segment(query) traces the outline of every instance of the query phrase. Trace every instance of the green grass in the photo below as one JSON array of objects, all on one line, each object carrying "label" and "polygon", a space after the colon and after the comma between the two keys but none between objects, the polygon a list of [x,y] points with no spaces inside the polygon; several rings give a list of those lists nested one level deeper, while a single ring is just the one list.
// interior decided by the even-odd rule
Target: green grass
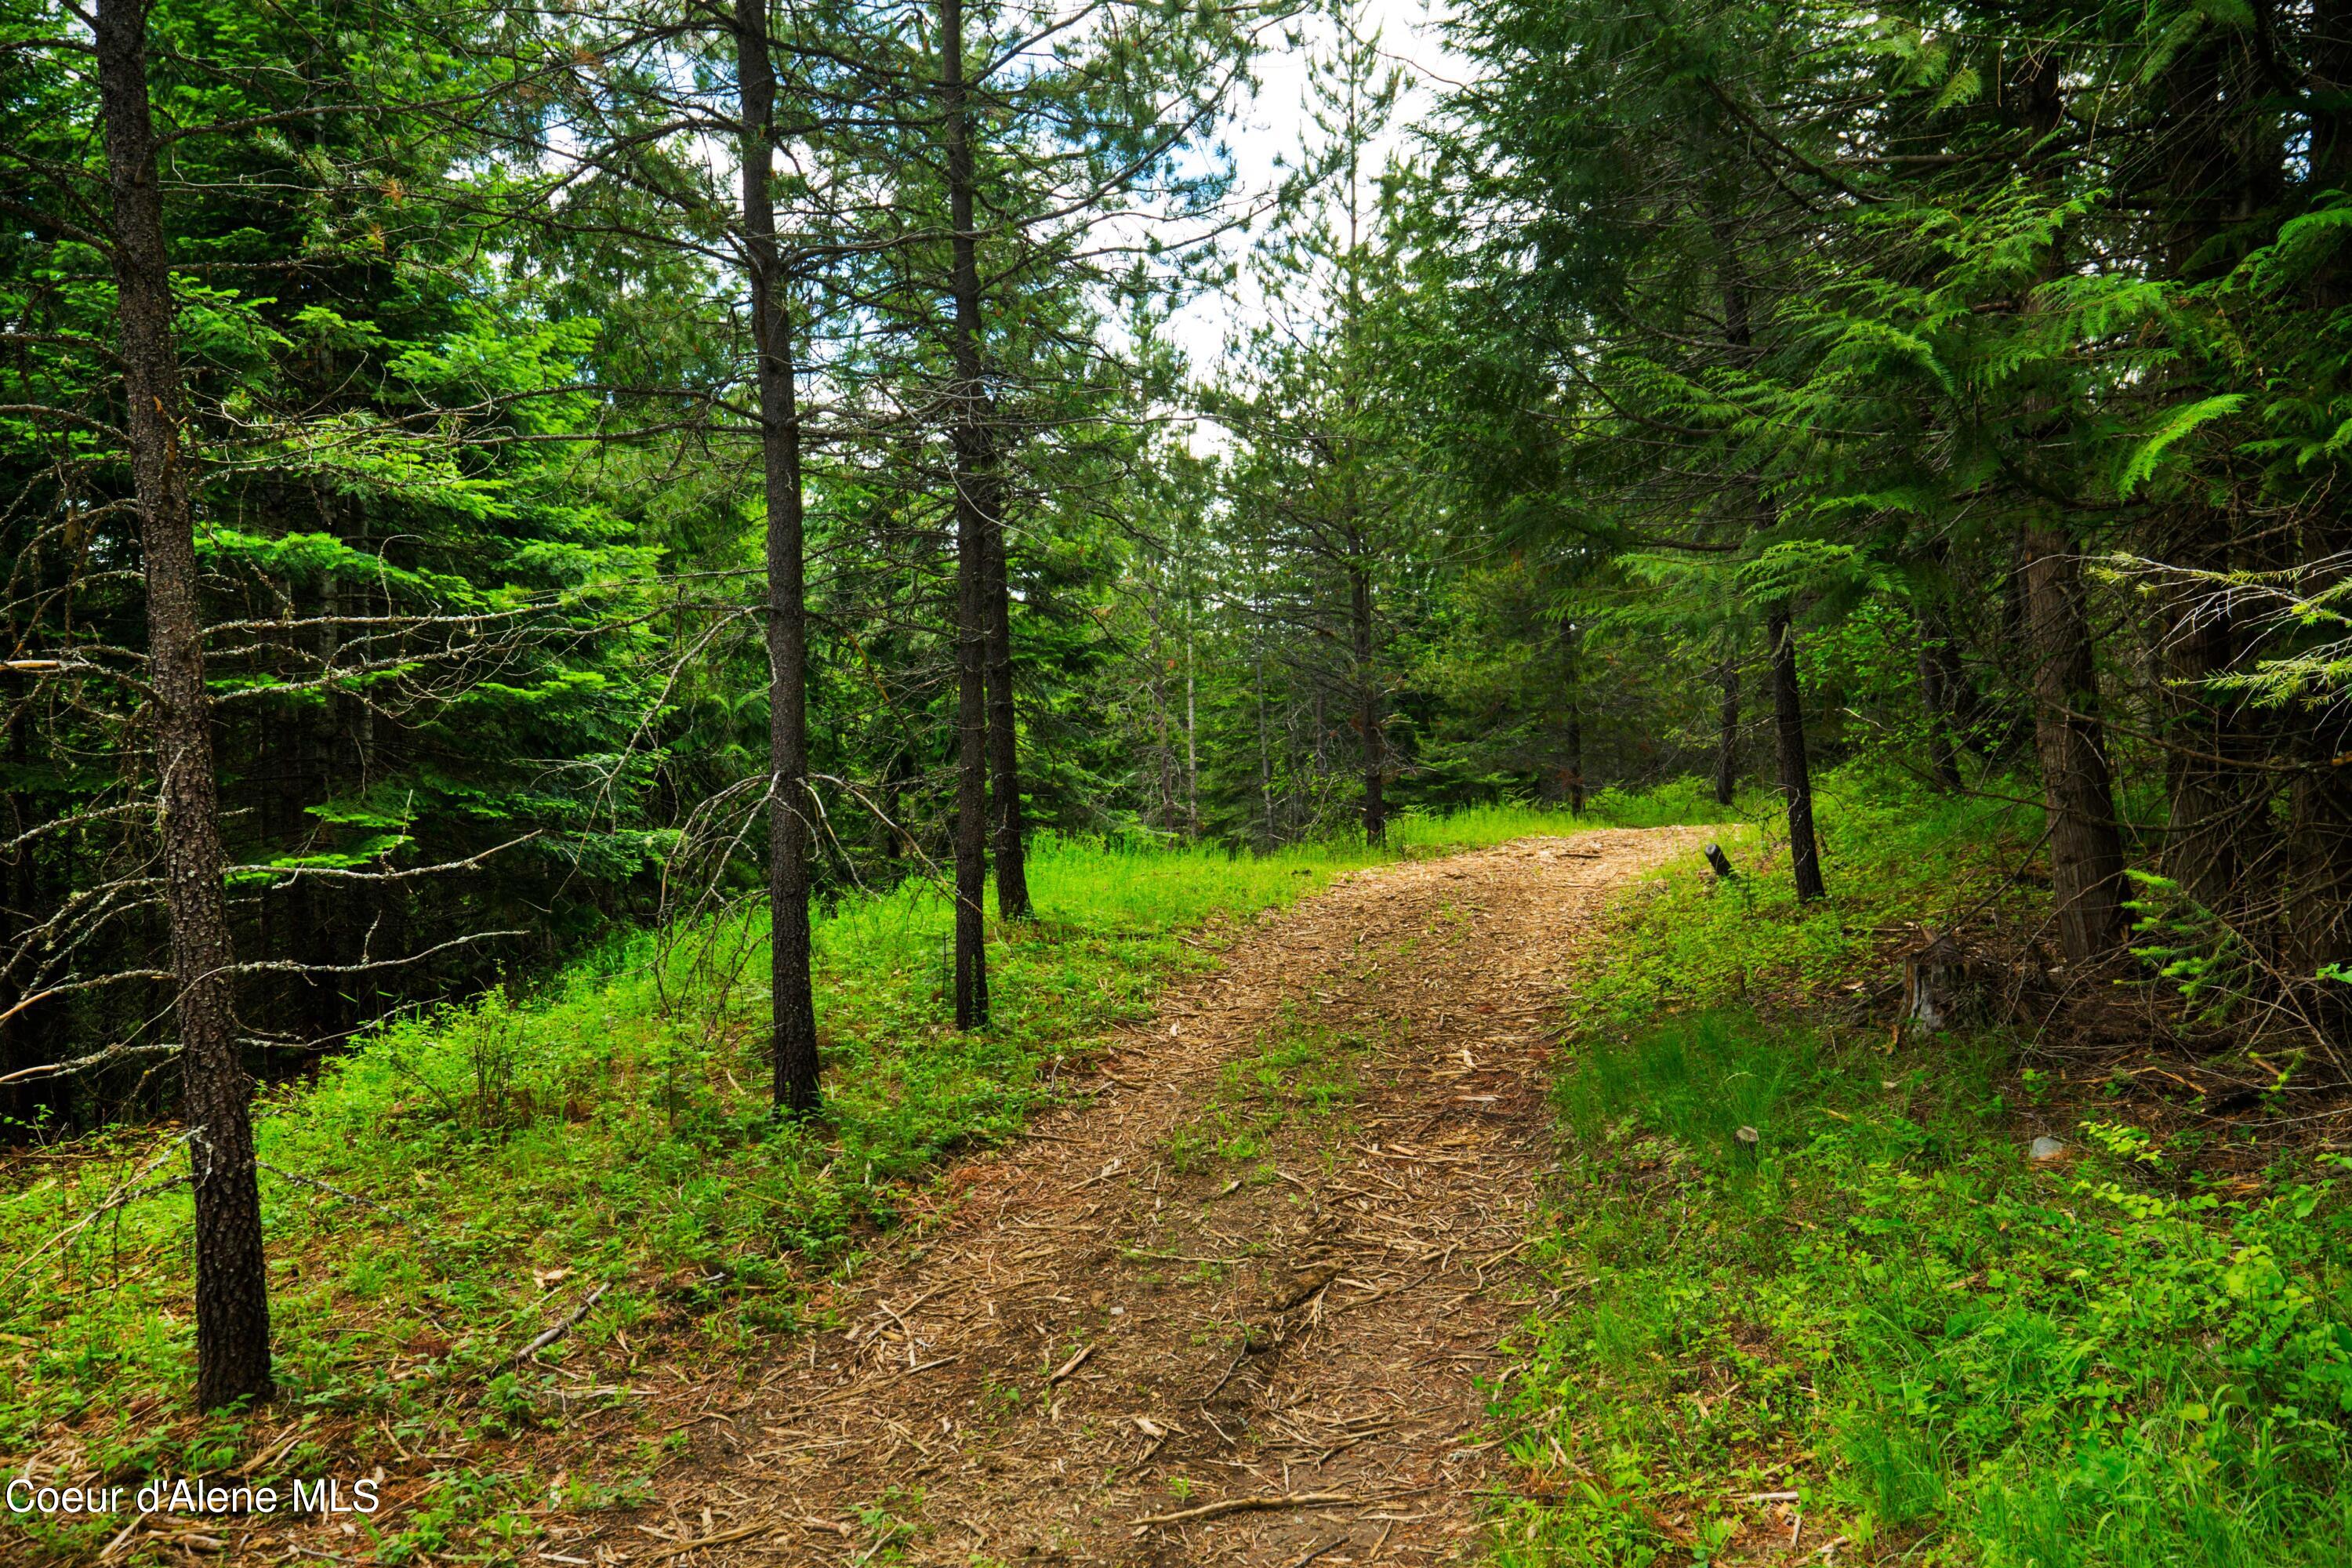
[{"label": "green grass", "polygon": [[1358,1070],[1370,1045],[1361,1036],[1338,1031],[1311,1020],[1294,1004],[1286,1003],[1280,1019],[1259,1039],[1255,1052],[1224,1063],[1201,1115],[1171,1131],[1160,1142],[1171,1171],[1181,1176],[1223,1165],[1243,1167],[1236,1178],[1265,1183],[1279,1179],[1270,1158],[1277,1133],[1296,1123],[1316,1129],[1328,1140],[1343,1138],[1357,1131],[1348,1114],[1363,1091]]},{"label": "green grass", "polygon": [[[499,994],[376,1030],[305,1084],[271,1090],[257,1122],[280,1396],[269,1412],[204,1419],[190,1414],[189,1199],[178,1187],[121,1205],[56,1245],[121,1186],[171,1173],[183,1161],[156,1129],[128,1127],[10,1162],[0,1198],[0,1455],[47,1454],[79,1473],[124,1478],[219,1469],[295,1420],[304,1426],[273,1474],[462,1450],[427,1501],[387,1521],[375,1552],[390,1563],[530,1531],[526,1508],[548,1485],[530,1469],[530,1442],[624,1394],[576,1396],[563,1363],[597,1364],[658,1342],[663,1353],[726,1369],[825,1310],[825,1281],[919,1202],[944,1156],[1012,1138],[1105,1031],[1145,1014],[1159,985],[1208,964],[1255,912],[1288,903],[1340,872],[1387,858],[1348,846],[1308,846],[1270,856],[1041,838],[1030,860],[1036,922],[990,928],[993,1027],[967,1037],[947,1026],[949,904],[929,884],[846,900],[814,930],[828,1118],[815,1130],[777,1126],[768,1116],[763,1028],[767,959],[762,915],[622,941],[520,1001]],[[1510,807],[1398,821],[1391,857],[1570,829],[1563,816]],[[565,1507],[640,1500],[669,1443],[651,1431],[570,1476]],[[1243,1088],[1328,1110],[1346,1085],[1277,1044]],[[539,1366],[513,1370],[512,1352],[600,1284],[608,1293]],[[58,1552],[87,1551],[120,1526],[102,1521],[47,1535]]]},{"label": "green grass", "polygon": [[1720,805],[1715,799],[1711,783],[1693,777],[1680,777],[1636,791],[1612,786],[1594,793],[1587,800],[1587,812],[1611,826],[1644,827],[1747,821],[1778,803],[1779,795],[1753,789],[1743,790],[1730,805]]},{"label": "green grass", "polygon": [[2039,825],[2012,805],[1943,794],[1859,770],[1843,770],[1817,781],[1816,811],[1827,899],[1800,906],[1788,870],[1785,827],[1777,794],[1744,795],[1720,838],[1738,875],[1728,885],[1685,868],[1643,885],[1630,904],[1612,961],[1578,985],[1576,1019],[1585,1026],[1619,1026],[1667,1011],[1739,999],[1818,1001],[1835,986],[1885,975],[1870,968],[1871,955],[1886,948],[1899,921],[1940,922],[1963,912],[1976,919],[2024,908],[2034,895],[2008,876],[2024,859]]},{"label": "green grass", "polygon": [[1555,1304],[1529,1320],[1496,1396],[1519,1472],[1492,1526],[1496,1562],[1529,1565],[1780,1561],[1798,1513],[1810,1552],[1841,1539],[1839,1560],[2016,1568],[2267,1568],[2352,1562],[2352,1230],[2337,1186],[2345,1160],[2316,1151],[2284,1157],[2257,1181],[2199,1171],[2190,1147],[2162,1149],[2122,1110],[2083,1112],[2066,1162],[2033,1167],[2011,1111],[2021,1081],[1998,1035],[1891,1048],[1883,1020],[1848,1019],[1849,985],[1885,975],[1880,924],[1965,900],[2008,896],[1994,872],[2032,844],[2024,826],[1852,775],[1824,792],[1832,902],[1801,911],[1769,886],[1709,891],[1687,874],[1628,900],[1611,967],[1585,988],[1558,1091],[1565,1155],[1545,1249]]}]

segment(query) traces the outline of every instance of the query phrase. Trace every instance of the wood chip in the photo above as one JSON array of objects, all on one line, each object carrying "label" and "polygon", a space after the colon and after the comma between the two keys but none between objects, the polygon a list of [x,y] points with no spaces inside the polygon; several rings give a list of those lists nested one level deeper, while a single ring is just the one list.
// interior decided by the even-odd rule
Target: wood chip
[{"label": "wood chip", "polygon": [[770,1518],[656,1550],[647,1554],[642,1561],[656,1561],[712,1546],[730,1543],[771,1531],[778,1527],[778,1521]]},{"label": "wood chip", "polygon": [[1083,1348],[1059,1367],[1049,1374],[1047,1381],[1049,1386],[1057,1384],[1072,1373],[1093,1354],[1096,1345],[1091,1343]]}]

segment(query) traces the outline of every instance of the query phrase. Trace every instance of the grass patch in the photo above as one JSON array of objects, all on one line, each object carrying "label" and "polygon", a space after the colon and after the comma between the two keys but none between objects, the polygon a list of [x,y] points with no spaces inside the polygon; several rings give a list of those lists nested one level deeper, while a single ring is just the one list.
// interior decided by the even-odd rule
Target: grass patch
[{"label": "grass patch", "polygon": [[1276,1026],[1260,1038],[1254,1053],[1223,1063],[1202,1116],[1176,1129],[1161,1140],[1160,1148],[1170,1171],[1180,1177],[1233,1163],[1257,1167],[1246,1179],[1268,1181],[1278,1179],[1270,1162],[1276,1136],[1286,1125],[1300,1124],[1332,1141],[1353,1134],[1354,1127],[1346,1113],[1362,1095],[1358,1068],[1369,1047],[1364,1039],[1311,1021],[1291,1002]]},{"label": "grass patch", "polygon": [[[133,1126],[9,1158],[1,1198],[0,1444],[13,1471],[36,1456],[47,1470],[110,1480],[215,1472],[285,1440],[257,1480],[376,1466],[413,1479],[418,1456],[456,1455],[367,1525],[365,1545],[385,1563],[529,1535],[545,1510],[633,1505],[679,1438],[646,1423],[635,1443],[598,1442],[593,1468],[574,1453],[561,1497],[533,1467],[565,1428],[639,1402],[627,1370],[648,1354],[733,1375],[751,1355],[828,1310],[827,1279],[901,1217],[948,1154],[1012,1138],[1104,1031],[1145,1014],[1159,985],[1209,964],[1248,919],[1385,856],[1313,845],[1263,858],[1125,843],[1040,839],[1028,868],[1040,921],[990,929],[993,1027],[965,1037],[947,1025],[949,903],[928,884],[845,900],[814,931],[829,1119],[821,1130],[776,1126],[767,1116],[765,930],[760,914],[619,942],[528,998],[498,995],[376,1030],[304,1084],[268,1094],[257,1122],[280,1396],[268,1412],[198,1418],[184,1407],[191,1377],[190,1205],[184,1187],[138,1197],[58,1239],[128,1187],[185,1170],[165,1131]],[[1391,857],[1570,829],[1565,817],[1500,807],[1455,819],[1402,818]],[[1344,1103],[1344,1081],[1274,1051],[1242,1087],[1315,1111]],[[89,1553],[121,1526],[103,1519],[37,1527],[40,1544],[63,1556]],[[601,1286],[599,1302],[538,1364],[512,1366],[516,1349]]]},{"label": "grass patch", "polygon": [[1575,1016],[1583,1026],[1619,1027],[1664,1012],[1742,1000],[1811,1005],[1837,986],[1860,979],[1902,921],[1939,920],[1963,910],[1979,918],[2021,908],[2037,895],[2011,876],[2032,847],[2040,816],[2007,803],[1945,795],[1897,778],[1851,768],[1828,773],[1816,784],[1816,808],[1827,898],[1801,906],[1790,879],[1780,802],[1773,794],[1746,795],[1720,838],[1738,875],[1727,885],[1703,875],[1680,874],[1646,880],[1622,908],[1612,962],[1580,983]]},{"label": "grass patch", "polygon": [[2011,1568],[2296,1568],[2352,1562],[2352,1254],[2340,1156],[2307,1150],[2254,1177],[2199,1170],[2191,1151],[2116,1121],[2084,1121],[2063,1160],[2036,1165],[2016,1127],[2008,1042],[1996,1034],[1890,1048],[1883,1021],[1845,1023],[1847,988],[1878,971],[1885,921],[1934,915],[1951,899],[2028,897],[1998,873],[2022,858],[2016,825],[1848,775],[1827,791],[1832,900],[1802,910],[1767,884],[1710,889],[1687,875],[1630,898],[1609,967],[1587,980],[1558,1094],[1565,1150],[1545,1252],[1555,1301],[1527,1324],[1496,1395],[1518,1474],[1492,1524],[1495,1559],[1503,1564],[1659,1564],[1780,1561],[1834,1547],[1839,1560]]},{"label": "grass patch", "polygon": [[2037,1170],[2011,1134],[1991,1056],[1896,1068],[1879,1051],[1733,1010],[1696,1014],[1586,1047],[1560,1089],[1572,1142],[1549,1264],[1569,1301],[1528,1328],[1507,1408],[1528,1482],[1496,1523],[1498,1561],[1518,1564],[1743,1562],[1802,1527],[1856,1559],[2063,1568],[2338,1563],[2352,1559],[2346,1415],[2352,1413],[2352,1273],[2335,1171],[2314,1163],[2238,1196],[2172,1164],[2127,1131],[2094,1123],[2074,1160]]}]

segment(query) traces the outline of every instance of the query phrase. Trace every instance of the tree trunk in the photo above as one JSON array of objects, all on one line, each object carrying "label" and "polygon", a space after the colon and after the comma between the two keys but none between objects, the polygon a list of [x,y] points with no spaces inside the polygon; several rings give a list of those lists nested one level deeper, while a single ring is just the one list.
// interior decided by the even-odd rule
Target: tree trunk
[{"label": "tree trunk", "polygon": [[1920,617],[1920,644],[1917,663],[1926,723],[1931,775],[1943,789],[1957,790],[1963,784],[1950,728],[1955,697],[1947,679],[1948,665],[1943,652],[1949,635],[1939,615],[1930,610]]},{"label": "tree trunk", "polygon": [[2168,737],[2178,749],[2166,752],[2168,805],[2165,870],[2193,900],[2234,919],[2248,889],[2241,889],[2240,835],[2248,815],[2242,793],[2246,773],[2227,760],[2239,756],[2241,743],[2232,695],[2208,690],[2206,682],[2231,668],[2236,655],[2233,621],[2226,600],[2191,586],[2174,590],[2165,616],[2161,667],[2168,677],[2162,686]]},{"label": "tree trunk", "polygon": [[[299,735],[295,812],[299,821],[305,791],[312,801],[335,800],[350,698],[331,687]],[[351,916],[352,901],[317,879],[296,879],[288,894],[300,915],[293,944],[300,955],[316,963],[333,964],[348,961],[341,933]],[[347,1037],[359,1021],[336,976],[326,974],[300,979],[313,1047],[321,1050]],[[333,671],[339,664],[344,607],[341,581],[331,566],[320,574],[318,656],[321,671]]]},{"label": "tree trunk", "polygon": [[2110,954],[2122,940],[2123,856],[2104,742],[2086,607],[2074,542],[2053,529],[2031,528],[2022,534],[2025,600],[2036,707],[2036,742],[2043,779],[2058,933],[2062,950],[2070,962],[2092,962]]},{"label": "tree trunk", "polygon": [[954,493],[957,541],[958,781],[955,831],[955,1017],[959,1029],[982,1028],[989,1019],[983,921],[986,869],[988,741],[985,689],[988,658],[986,471],[990,456],[979,345],[979,285],[973,218],[975,175],[963,74],[961,0],[941,0],[941,82],[950,215],[955,374]]},{"label": "tree trunk", "polygon": [[1736,649],[1727,646],[1718,674],[1720,687],[1719,728],[1715,776],[1715,799],[1719,805],[1730,806],[1735,797],[1738,762],[1740,719],[1739,673]]},{"label": "tree trunk", "polygon": [[1780,785],[1787,804],[1792,868],[1797,896],[1801,902],[1822,897],[1826,893],[1820,867],[1790,609],[1785,601],[1773,605],[1768,615],[1768,629],[1777,753]]},{"label": "tree trunk", "polygon": [[1146,657],[1150,673],[1148,688],[1151,698],[1156,742],[1153,750],[1156,761],[1157,821],[1161,829],[1171,830],[1176,817],[1174,755],[1171,734],[1170,703],[1165,679],[1169,662],[1164,654],[1160,627],[1160,613],[1153,595],[1148,592],[1144,597],[1144,613],[1151,629]]},{"label": "tree trunk", "polygon": [[[52,1042],[54,1005],[26,1001],[40,955],[29,932],[39,918],[34,912],[50,908],[37,843],[18,842],[7,866],[5,907],[0,907],[0,1076],[49,1065],[67,1053],[56,1050]],[[50,1135],[71,1122],[69,1085],[60,1078],[25,1079],[0,1088],[0,1147]],[[0,837],[18,841],[49,814],[43,796],[11,791],[5,820],[0,822]],[[18,779],[31,778],[31,713],[20,708],[9,728],[7,754]]]},{"label": "tree trunk", "polygon": [[1188,840],[1198,841],[1200,835],[1198,742],[1197,738],[1197,696],[1192,604],[1188,573],[1184,610],[1185,714],[1184,723],[1187,826]]},{"label": "tree trunk", "polygon": [[771,669],[771,791],[768,810],[772,963],[772,1055],[775,1107],[790,1116],[808,1116],[819,1106],[819,1069],[811,973],[807,800],[806,655],[803,489],[791,327],[777,242],[771,179],[775,81],[764,0],[737,0],[735,15],[740,99],[743,218],[756,355],[766,516],[767,647]]},{"label": "tree trunk", "polygon": [[[2308,101],[2311,119],[2308,189],[2315,193],[2352,186],[2352,4],[2345,0],[2315,0],[2307,34],[2310,50]],[[2324,288],[2330,300],[2339,297],[2345,271],[2340,262],[2325,275]]]},{"label": "tree trunk", "polygon": [[[2340,704],[2287,710],[2284,724],[2297,737],[2284,751],[2306,763],[2289,784],[2285,884],[2285,955],[2302,977],[2315,976],[2323,967],[2352,963],[2352,767],[2340,760],[2352,752],[2352,724],[2346,723]],[[2306,191],[2312,195],[2352,186],[2352,0],[2316,0],[2308,24],[2311,133]],[[2290,537],[2293,555],[2305,563],[2323,562],[2346,547],[2340,505],[2328,510],[2328,522]],[[2338,312],[2352,297],[2352,266],[2339,250],[2313,275],[2308,287],[2315,303]],[[2335,1027],[2344,1027],[2343,1003],[2327,1005]],[[2344,987],[2328,984],[2318,994],[2340,998]]]},{"label": "tree trunk", "polygon": [[1270,853],[1278,840],[1272,760],[1272,744],[1266,703],[1263,632],[1253,632],[1254,689],[1258,751],[1258,767],[1264,833],[1263,848]]},{"label": "tree trunk", "polygon": [[1566,735],[1568,795],[1571,816],[1580,817],[1585,810],[1586,784],[1582,762],[1582,736],[1580,713],[1576,696],[1571,692]]},{"label": "tree trunk", "polygon": [[1022,806],[1010,626],[1009,568],[1002,510],[1003,488],[991,475],[985,515],[985,594],[988,614],[987,686],[989,752],[994,818],[994,853],[999,911],[1005,920],[1027,920],[1034,912],[1025,875],[1024,826]]},{"label": "tree trunk", "polygon": [[1009,558],[1003,514],[1003,486],[982,352],[982,300],[974,217],[977,177],[966,87],[961,69],[961,11],[960,0],[950,12],[943,8],[943,58],[952,58],[943,71],[948,105],[946,168],[950,189],[954,368],[958,382],[957,492],[960,532],[965,508],[976,511],[981,533],[980,603],[984,619],[985,746],[999,910],[1004,920],[1026,920],[1034,912],[1026,878],[1010,621]]},{"label": "tree trunk", "polygon": [[96,14],[95,44],[111,205],[127,431],[142,526],[162,845],[194,1191],[197,1404],[210,1409],[272,1393],[267,1275],[250,1115],[251,1083],[239,1058],[233,1010],[231,951],[185,453],[181,445],[184,392],[176,349],[145,60],[146,7],[137,0],[101,0]]},{"label": "tree trunk", "polygon": [[1355,669],[1360,705],[1358,719],[1362,731],[1363,784],[1364,790],[1363,824],[1367,845],[1377,847],[1385,844],[1384,776],[1386,762],[1379,689],[1373,675],[1372,593],[1368,573],[1360,565],[1349,566],[1351,623]]},{"label": "tree trunk", "polygon": [[1580,817],[1584,812],[1586,790],[1582,752],[1580,668],[1575,627],[1570,624],[1563,627],[1563,647],[1566,657],[1567,720],[1565,780],[1571,816]]},{"label": "tree trunk", "polygon": [[[2352,965],[2352,767],[2340,760],[2352,752],[2352,723],[2338,715],[2311,725],[2296,750],[2306,765],[2294,776],[2290,797],[2286,950],[2297,979],[2315,977],[2326,967]],[[2339,986],[2324,989],[2340,997]]]},{"label": "tree trunk", "polygon": [[[2161,604],[2153,669],[2162,726],[2174,746],[2166,750],[2168,814],[2163,868],[2192,900],[2234,921],[2245,906],[2268,902],[2242,885],[2239,835],[2248,820],[2240,792],[2249,771],[2231,764],[2238,753],[2234,696],[2210,689],[2210,678],[2229,671],[2237,654],[2229,595],[2189,581],[2170,588]],[[2158,166],[2149,171],[2149,192],[2163,242],[2157,259],[2166,273],[2185,284],[2209,281],[2231,265],[2221,237],[2248,212],[2270,209],[2276,199],[2279,151],[2273,142],[2265,160],[2256,122],[2276,122],[2265,105],[2245,119],[2252,104],[2233,89],[2232,45],[2225,33],[2207,32],[2187,40],[2165,63],[2151,102],[2162,114]],[[2160,537],[2163,558],[2185,568],[2227,570],[2235,520],[2205,499],[2185,497],[2164,510]],[[2185,404],[2220,390],[2189,359],[2170,364],[2160,382],[2167,395]],[[2315,152],[2325,145],[2324,114],[2313,124]]]}]

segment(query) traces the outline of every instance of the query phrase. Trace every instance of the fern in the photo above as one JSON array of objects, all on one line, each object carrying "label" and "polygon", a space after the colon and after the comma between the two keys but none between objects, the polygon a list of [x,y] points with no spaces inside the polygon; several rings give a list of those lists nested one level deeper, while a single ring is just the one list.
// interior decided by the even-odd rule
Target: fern
[{"label": "fern", "polygon": [[2232,393],[2212,395],[2173,409],[2160,425],[2126,456],[2116,480],[2117,496],[2127,500],[2141,484],[2151,479],[2168,449],[2207,423],[2236,413],[2244,404],[2244,395]]}]

